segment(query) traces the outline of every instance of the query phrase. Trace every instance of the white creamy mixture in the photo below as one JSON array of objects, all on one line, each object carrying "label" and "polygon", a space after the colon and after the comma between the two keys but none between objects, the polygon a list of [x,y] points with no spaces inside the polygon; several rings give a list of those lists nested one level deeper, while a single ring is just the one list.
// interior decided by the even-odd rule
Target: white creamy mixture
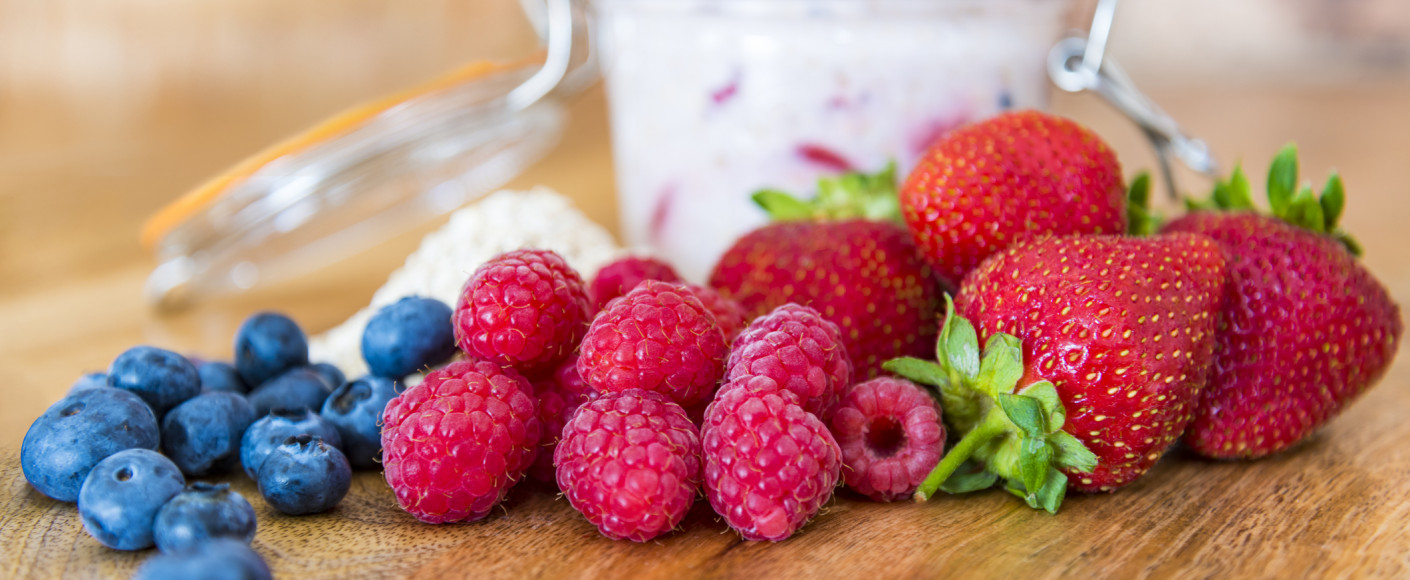
[{"label": "white creamy mixture", "polygon": [[875,171],[894,158],[904,174],[933,139],[950,128],[1010,108],[1043,108],[1047,102],[1046,54],[1060,32],[1067,0],[682,0],[596,0],[598,32],[609,96],[623,229],[628,244],[654,247],[687,278],[700,282],[735,238],[766,221],[749,198],[760,187],[777,187],[803,194],[812,191],[816,177],[848,168]]},{"label": "white creamy mixture", "polygon": [[522,248],[542,248],[556,251],[588,281],[602,265],[620,255],[622,251],[607,231],[577,210],[567,198],[547,188],[539,187],[527,192],[501,191],[453,214],[446,225],[425,237],[419,247],[373,296],[369,306],[359,311],[342,324],[310,340],[310,360],[333,363],[350,378],[363,376],[369,371],[361,356],[360,343],[366,323],[378,309],[409,295],[425,296],[437,299],[454,308],[464,283],[479,265],[501,253]]}]

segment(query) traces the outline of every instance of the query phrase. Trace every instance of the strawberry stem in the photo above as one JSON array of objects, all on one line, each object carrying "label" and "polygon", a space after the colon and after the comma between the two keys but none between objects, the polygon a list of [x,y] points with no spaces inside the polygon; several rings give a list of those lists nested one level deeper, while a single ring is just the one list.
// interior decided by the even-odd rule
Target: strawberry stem
[{"label": "strawberry stem", "polygon": [[932,470],[915,492],[913,498],[917,502],[924,502],[928,500],[979,448],[996,438],[1008,432],[1010,423],[1006,419],[1001,408],[995,406],[977,426],[970,431],[952,448]]}]

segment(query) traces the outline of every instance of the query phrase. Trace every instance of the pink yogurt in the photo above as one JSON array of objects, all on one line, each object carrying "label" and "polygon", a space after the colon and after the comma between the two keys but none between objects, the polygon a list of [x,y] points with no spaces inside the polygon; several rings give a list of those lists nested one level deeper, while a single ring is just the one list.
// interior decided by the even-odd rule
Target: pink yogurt
[{"label": "pink yogurt", "polygon": [[720,255],[741,235],[766,221],[749,196],[763,186],[809,194],[818,176],[854,169],[873,171],[896,159],[904,175],[935,138],[958,125],[1011,108],[1045,108],[1049,89],[1044,67],[1046,54],[1060,34],[1068,0],[595,0],[595,36],[608,89],[622,226],[627,244],[652,247],[689,280],[703,281]]}]

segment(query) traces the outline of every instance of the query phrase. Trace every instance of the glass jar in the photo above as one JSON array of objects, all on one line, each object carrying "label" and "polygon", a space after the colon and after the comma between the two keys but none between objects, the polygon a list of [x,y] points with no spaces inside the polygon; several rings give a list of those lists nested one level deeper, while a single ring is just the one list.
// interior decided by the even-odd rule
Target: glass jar
[{"label": "glass jar", "polygon": [[936,137],[957,126],[1011,108],[1045,108],[1049,91],[1044,59],[1061,32],[1068,0],[594,0],[595,40],[608,90],[622,229],[626,243],[652,247],[692,281],[703,281],[718,258],[738,236],[767,221],[749,199],[754,191],[767,186],[807,194],[819,176],[851,169],[874,171],[895,159],[903,176]]}]

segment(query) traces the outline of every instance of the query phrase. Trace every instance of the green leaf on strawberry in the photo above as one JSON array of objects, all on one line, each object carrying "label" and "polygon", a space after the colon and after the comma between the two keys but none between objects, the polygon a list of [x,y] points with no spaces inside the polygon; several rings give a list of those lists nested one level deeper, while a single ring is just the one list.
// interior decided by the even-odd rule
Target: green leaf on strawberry
[{"label": "green leaf on strawberry", "polygon": [[[1288,144],[1279,150],[1270,167],[1267,185],[1267,196],[1272,215],[1288,223],[1310,231],[1329,235],[1340,242],[1354,256],[1361,256],[1361,246],[1346,232],[1338,228],[1338,222],[1343,213],[1345,205],[1345,190],[1340,176],[1334,171],[1319,194],[1308,184],[1298,187],[1299,167],[1296,144]],[[1236,165],[1229,179],[1216,183],[1209,198],[1205,200],[1186,199],[1188,210],[1257,211],[1252,199],[1250,185],[1240,165]]]},{"label": "green leaf on strawberry", "polygon": [[1295,144],[1287,144],[1276,155],[1270,167],[1268,179],[1268,198],[1274,214],[1280,216],[1286,215],[1289,206],[1294,195],[1298,178],[1298,169],[1297,150]]},{"label": "green leaf on strawberry", "polygon": [[1150,174],[1143,171],[1137,175],[1128,188],[1127,200],[1128,228],[1128,234],[1138,236],[1145,236],[1152,235],[1159,230],[1163,220],[1150,209]]},{"label": "green leaf on strawberry", "polygon": [[894,161],[877,173],[849,172],[837,176],[819,178],[816,196],[809,200],[803,200],[777,189],[762,189],[753,194],[754,202],[765,210],[773,221],[862,219],[903,223],[901,217],[896,176],[896,166]]},{"label": "green leaf on strawberry", "polygon": [[933,362],[910,358],[893,359],[884,365],[885,370],[938,389],[947,424],[963,435],[918,488],[915,498],[923,502],[939,490],[957,494],[988,488],[1002,478],[1007,489],[1035,508],[1056,513],[1066,489],[1067,477],[1057,470],[1065,468],[1089,473],[1096,465],[1097,458],[1079,440],[1062,430],[1067,414],[1052,382],[1038,381],[1016,393],[1015,388],[1024,372],[1021,344],[1015,336],[999,332],[989,337],[981,355],[974,327],[967,319],[955,313],[953,301],[947,296],[945,319],[938,342],[937,360]]}]

